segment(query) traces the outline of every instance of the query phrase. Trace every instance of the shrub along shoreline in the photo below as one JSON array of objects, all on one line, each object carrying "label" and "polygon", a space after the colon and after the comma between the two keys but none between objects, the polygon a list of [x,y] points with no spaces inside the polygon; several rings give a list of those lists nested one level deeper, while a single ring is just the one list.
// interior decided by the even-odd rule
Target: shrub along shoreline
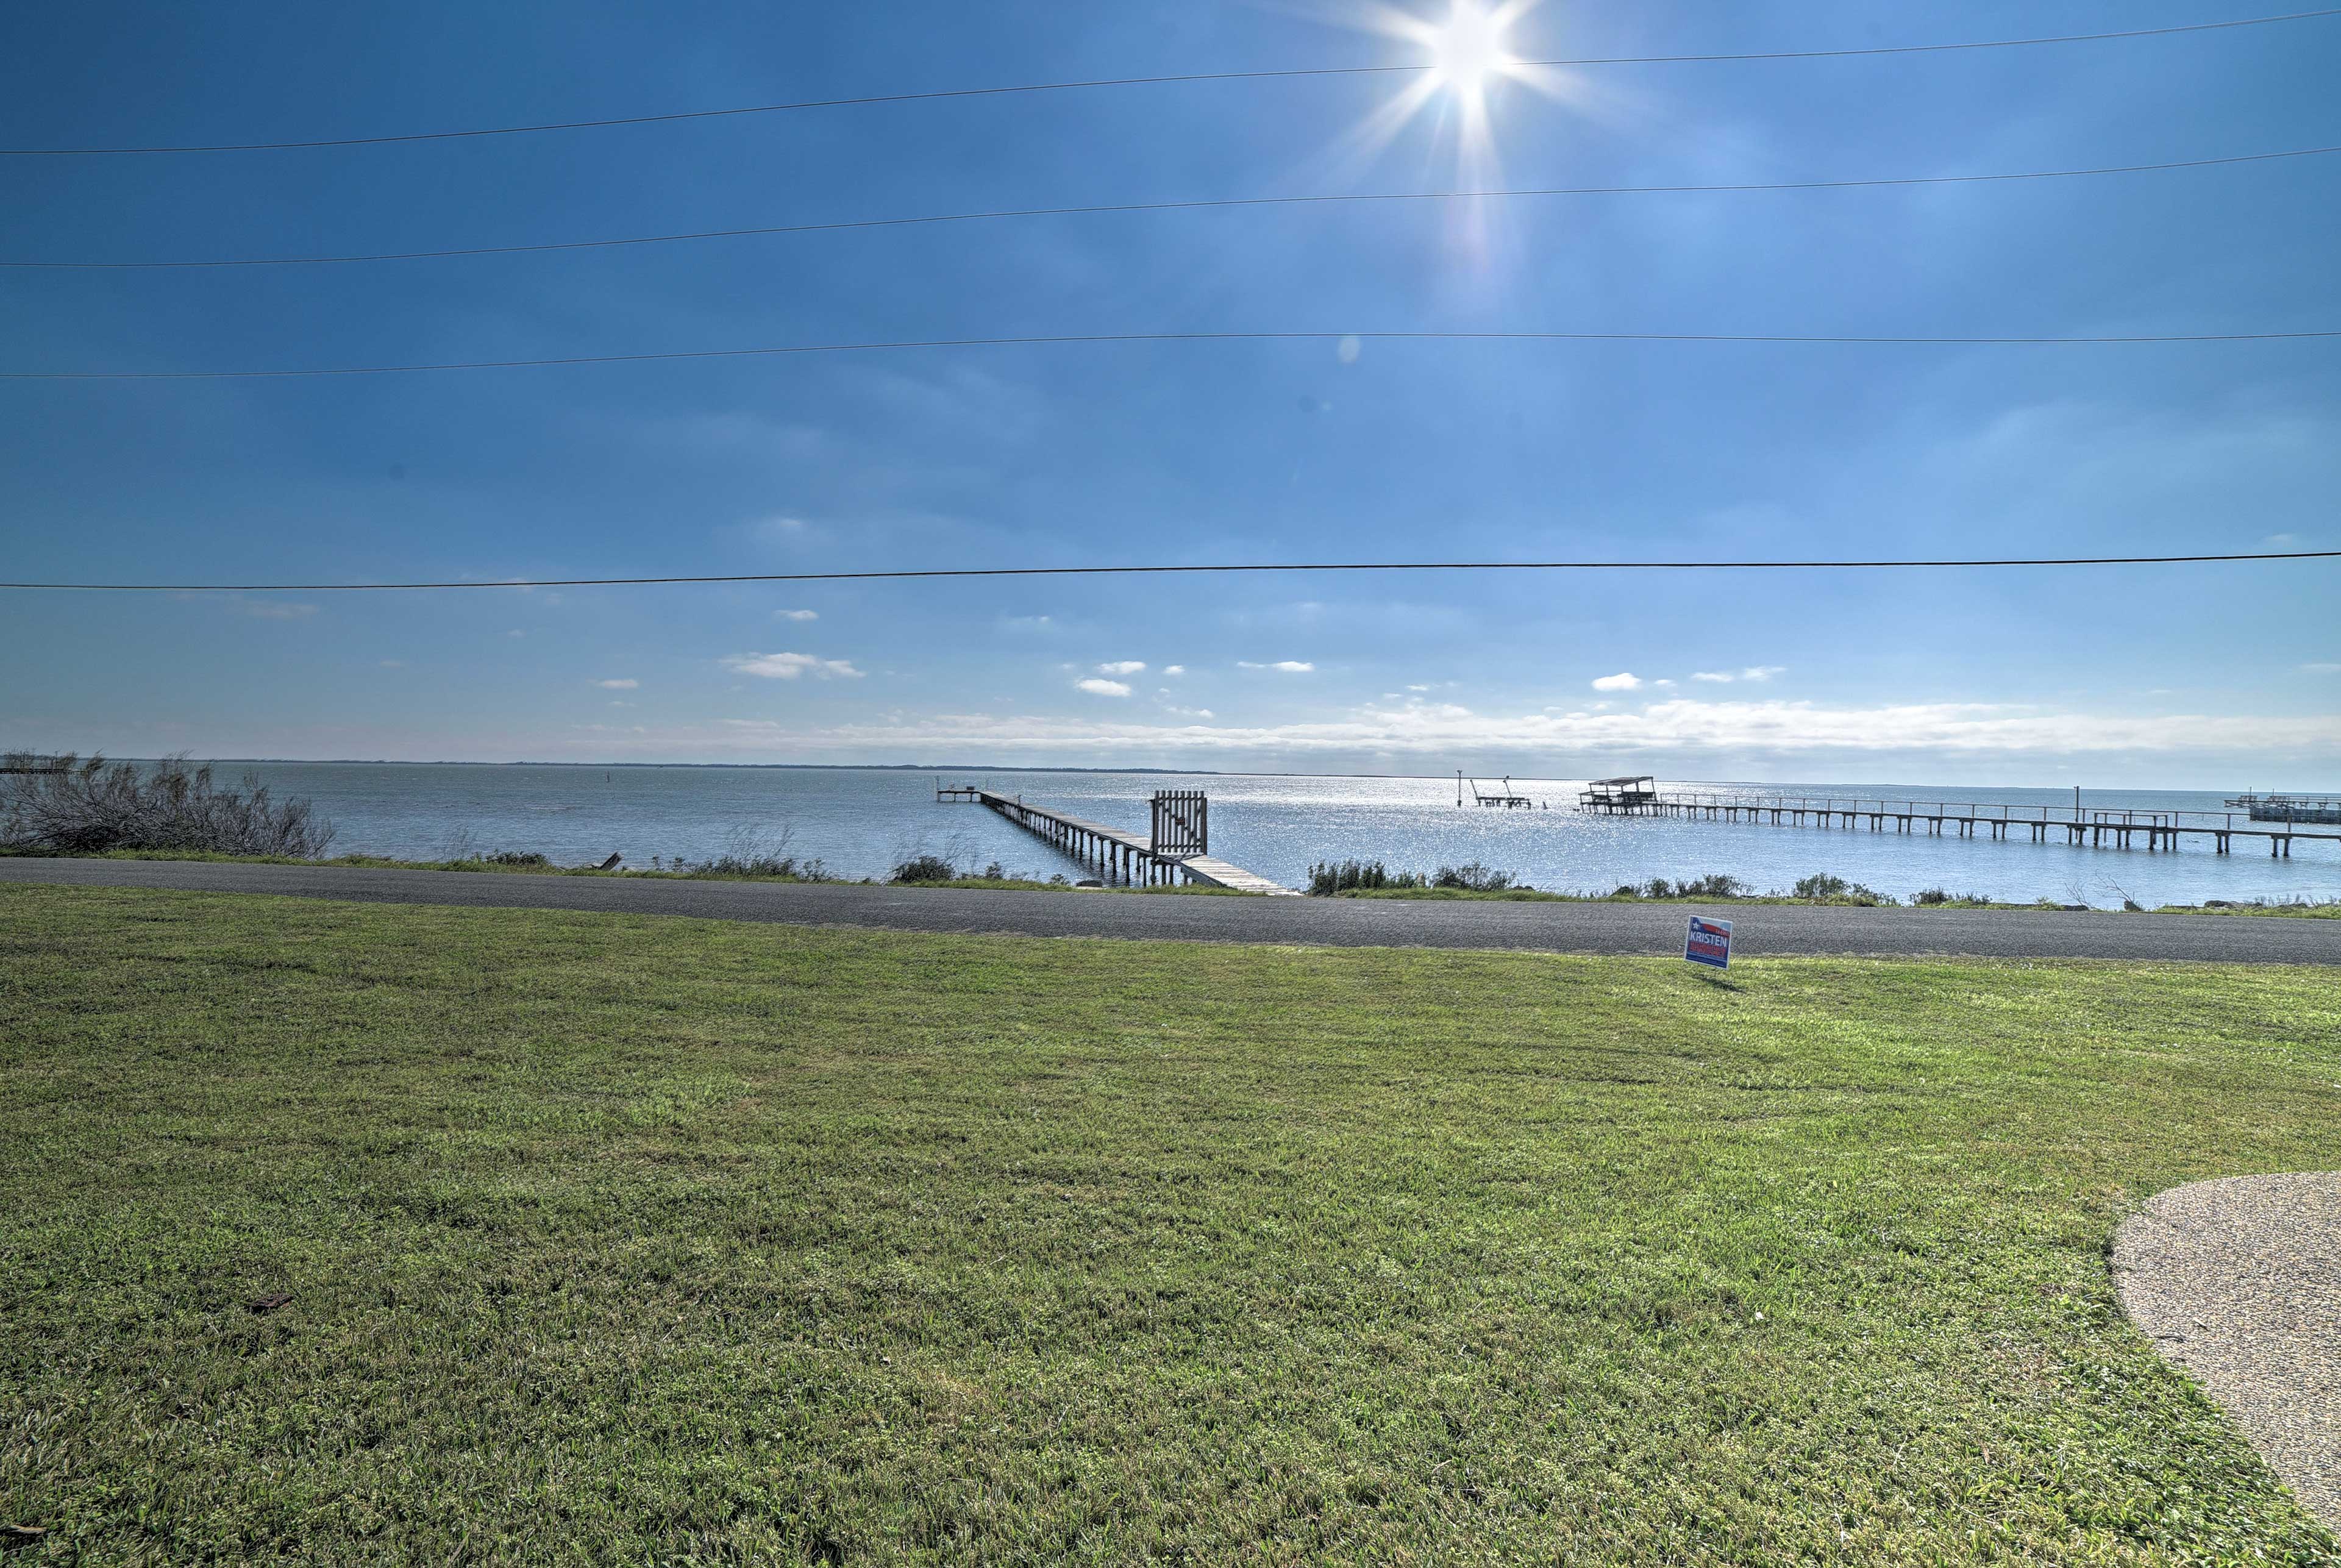
[{"label": "shrub along shoreline", "polygon": [[507,852],[434,861],[355,854],[314,859],[297,856],[167,850],[118,850],[60,855],[50,852],[0,849],[0,858],[56,858],[216,864],[297,865],[325,869],[428,871],[489,874],[621,879],[753,882],[804,885],[891,885],[985,891],[1036,891],[1258,897],[1234,889],[1193,885],[1142,887],[1104,886],[1092,882],[1074,882],[1061,874],[1048,880],[1008,874],[996,865],[942,877],[927,875],[850,878],[826,874],[818,862],[800,863],[792,869],[768,869],[719,859],[708,862],[664,861],[657,868],[561,864],[533,852]]},{"label": "shrub along shoreline", "polygon": [[[330,869],[439,871],[477,874],[623,879],[757,882],[807,885],[892,885],[968,891],[1070,892],[1180,896],[1256,897],[1240,890],[1199,885],[1126,887],[999,874],[995,866],[941,878],[843,878],[824,874],[766,871],[713,863],[667,863],[656,869],[561,865],[540,854],[508,852],[449,860],[425,861],[354,854],[323,859],[166,850],[119,850],[61,856],[35,850],[29,857],[296,865]],[[1792,891],[1757,894],[1729,877],[1707,877],[1672,884],[1661,879],[1607,894],[1541,890],[1517,884],[1479,889],[1430,884],[1347,889],[1311,895],[1352,900],[1387,900],[1708,905],[1865,907],[2023,912],[2084,911],[2087,906],[1997,901],[1983,895],[1952,895],[1930,889],[1904,903],[1888,895],[1798,894]],[[2215,901],[2200,905],[2175,904],[2099,913],[2341,918],[2341,902],[2253,903]],[[0,849],[0,859],[28,857],[28,851]],[[1728,881],[1743,891],[1712,891]],[[1668,892],[1649,891],[1661,883]]]},{"label": "shrub along shoreline", "polygon": [[[2089,912],[2094,906],[2059,904],[2050,900],[2012,904],[1978,893],[1956,894],[1941,888],[1922,890],[1905,901],[1831,874],[1817,872],[1787,889],[1759,894],[1741,879],[1722,873],[1673,882],[1661,876],[1607,892],[1541,890],[1477,864],[1429,873],[1392,872],[1381,862],[1323,863],[1312,868],[1310,895],[1350,899],[1586,903],[1735,904],[1754,906],[1804,905],[2017,911]],[[2201,905],[2171,904],[2150,909],[2128,900],[2123,913],[2195,914],[2341,918],[2341,902],[2212,901]]]}]

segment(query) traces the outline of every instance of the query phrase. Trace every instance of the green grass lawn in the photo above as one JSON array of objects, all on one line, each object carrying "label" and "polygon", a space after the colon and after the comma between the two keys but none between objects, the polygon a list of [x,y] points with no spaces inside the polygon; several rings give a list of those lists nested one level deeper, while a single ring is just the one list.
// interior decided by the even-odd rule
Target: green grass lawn
[{"label": "green grass lawn", "polygon": [[2113,1226],[2152,1191],[2209,1175],[2330,1166],[2341,1122],[2341,987],[2330,974],[2267,967],[1764,960],[1735,966],[1728,985],[1660,960],[940,937],[638,918],[0,886],[0,1518],[50,1531],[14,1563],[950,1562],[2332,1563],[2337,1554],[2226,1423],[2124,1323],[2106,1270]]}]

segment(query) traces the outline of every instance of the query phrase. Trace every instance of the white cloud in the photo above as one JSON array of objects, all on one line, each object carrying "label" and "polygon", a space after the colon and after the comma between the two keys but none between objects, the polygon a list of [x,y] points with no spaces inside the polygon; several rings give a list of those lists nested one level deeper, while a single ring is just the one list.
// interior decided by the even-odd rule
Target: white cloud
[{"label": "white cloud", "polygon": [[1312,673],[1315,669],[1313,663],[1301,661],[1288,660],[1270,663],[1262,663],[1249,661],[1237,661],[1240,668],[1250,670],[1269,670],[1289,674]]},{"label": "white cloud", "polygon": [[1676,686],[1678,683],[1671,679],[1664,678],[1655,679],[1651,684],[1655,686],[1660,688],[1671,688]]},{"label": "white cloud", "polygon": [[1738,678],[1728,672],[1697,672],[1690,678],[1695,681],[1708,683],[1728,684],[1733,682]]},{"label": "white cloud", "polygon": [[1632,691],[1639,688],[1643,684],[1640,678],[1630,673],[1621,673],[1598,678],[1591,682],[1592,688],[1599,691]]},{"label": "white cloud", "polygon": [[1166,706],[1164,711],[1175,716],[1208,720],[1214,717],[1213,712],[1206,708],[1196,708],[1192,709],[1175,706]]},{"label": "white cloud", "polygon": [[1166,675],[1182,675],[1187,672],[1183,664],[1171,664],[1163,667],[1162,674]]},{"label": "white cloud", "polygon": [[[829,530],[796,514],[773,514],[721,527],[718,534],[749,550],[773,558],[785,559],[800,555],[805,547],[828,541]],[[769,459],[793,444],[783,439],[758,454],[759,458]]]},{"label": "white cloud", "polygon": [[864,674],[847,660],[831,659],[791,652],[768,654],[750,654],[731,656],[722,661],[724,667],[740,674],[772,679],[794,680],[808,672],[825,679],[832,677],[860,678]]},{"label": "white cloud", "polygon": [[1099,673],[1107,675],[1126,675],[1144,672],[1148,666],[1144,661],[1125,660],[1101,663],[1096,666]]},{"label": "white cloud", "polygon": [[1786,666],[1756,666],[1743,669],[1740,673],[1740,679],[1750,682],[1765,682],[1780,674],[1785,673]]},{"label": "white cloud", "polygon": [[1057,630],[1058,624],[1051,616],[1046,614],[1010,617],[1001,623],[1002,629],[1012,634],[1048,634]]},{"label": "white cloud", "polygon": [[1131,687],[1125,683],[1108,679],[1091,677],[1075,683],[1077,689],[1095,695],[1117,697],[1128,697],[1131,692]]},{"label": "white cloud", "polygon": [[952,714],[892,718],[808,732],[770,720],[726,720],[723,731],[752,749],[824,746],[856,754],[962,744],[1126,755],[1131,747],[1240,754],[1383,754],[1432,757],[1480,749],[1519,754],[1632,754],[1664,748],[1687,753],[1778,754],[1924,751],[1960,755],[2046,758],[2107,754],[2175,755],[2271,750],[2341,756],[2341,715],[2096,714],[2017,704],[1939,704],[1835,708],[1792,701],[1710,702],[1677,698],[1631,710],[1482,714],[1447,705],[1367,706],[1339,719],[1272,726],[1167,724],[1137,718]]},{"label": "white cloud", "polygon": [[781,609],[773,612],[772,619],[801,623],[812,621],[819,618],[817,612],[810,609]]},{"label": "white cloud", "polygon": [[638,680],[631,678],[602,679],[596,683],[601,688],[614,691],[630,691],[637,689],[640,684]]}]

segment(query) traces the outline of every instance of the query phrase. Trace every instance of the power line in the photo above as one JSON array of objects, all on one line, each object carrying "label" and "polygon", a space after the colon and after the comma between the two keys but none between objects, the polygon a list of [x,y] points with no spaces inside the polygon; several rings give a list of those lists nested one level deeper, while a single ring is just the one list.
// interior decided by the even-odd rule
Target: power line
[{"label": "power line", "polygon": [[349,583],[153,583],[0,582],[0,590],[151,593],[371,592],[814,583],[1028,577],[1326,573],[1948,569],[2082,567],[2341,560],[2341,550],[2137,556],[1833,560],[1629,560],[1342,562],[1079,566],[1039,566],[562,579],[529,579]]},{"label": "power line", "polygon": [[[721,108],[464,129],[267,142],[110,146],[0,148],[0,156],[90,156],[237,153],[361,146],[504,136],[723,118],[845,107],[1136,86],[1425,74],[1438,67],[1427,64],[1231,71],[1127,76],[811,99]],[[1528,68],[1576,68],[1619,65],[1741,63],[1916,55],[2102,42],[2217,32],[2319,19],[2341,15],[2341,6],[2278,15],[2140,29],[1924,45],[1661,55],[1619,55],[1516,61]]]},{"label": "power line", "polygon": [[123,271],[343,265],[586,250],[760,236],[791,235],[1014,219],[1255,208],[1604,195],[1770,193],[2036,182],[2222,167],[2331,155],[2341,151],[2339,145],[2271,152],[2162,162],[2006,173],[1752,183],[1527,187],[1492,190],[1401,192],[1215,198],[1001,209],[918,215],[739,227],[598,239],[428,250],[165,261],[55,261],[0,259],[0,268]]},{"label": "power line", "polygon": [[1523,331],[1205,331],[1035,335],[850,342],[496,360],[228,370],[135,371],[0,371],[0,381],[68,382],[230,380],[334,377],[964,348],[1161,344],[1343,342],[1519,342],[1883,346],[2059,346],[2217,344],[2323,340],[2341,337],[2341,329],[2232,333],[2073,335],[1893,335]]}]

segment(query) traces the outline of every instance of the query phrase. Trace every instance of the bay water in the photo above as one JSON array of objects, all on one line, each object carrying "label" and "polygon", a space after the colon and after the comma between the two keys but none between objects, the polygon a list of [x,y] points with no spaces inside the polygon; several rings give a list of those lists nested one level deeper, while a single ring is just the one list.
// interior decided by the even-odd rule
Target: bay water
[{"label": "bay water", "polygon": [[[1922,890],[2098,905],[2341,897],[2341,844],[2300,843],[2290,859],[2272,859],[2260,841],[2239,840],[2234,855],[2216,856],[2207,839],[2169,853],[2032,841],[2020,828],[2007,840],[1689,820],[1603,817],[1575,809],[1582,781],[1512,779],[1511,788],[1539,804],[1526,810],[1458,805],[1454,778],[961,769],[269,762],[215,763],[224,780],[252,774],[279,795],[307,796],[337,830],[330,853],[434,860],[467,852],[535,851],[563,864],[593,864],[616,852],[633,867],[702,860],[747,845],[822,861],[831,875],[879,879],[913,854],[937,854],[967,869],[998,864],[1015,875],[1082,877],[1083,868],[978,805],[935,801],[935,785],[972,784],[1142,834],[1153,790],[1202,788],[1210,797],[1212,854],[1289,886],[1305,887],[1313,864],[1358,858],[1415,872],[1479,863],[1544,890],[1605,893],[1623,884],[1728,874],[1766,893],[1824,871],[1902,898]],[[1812,782],[1660,782],[1668,793],[1978,804],[2070,818],[2075,796],[2067,790]],[[2223,795],[2195,791],[2084,790],[2084,811],[2192,812],[2226,815]]]}]

